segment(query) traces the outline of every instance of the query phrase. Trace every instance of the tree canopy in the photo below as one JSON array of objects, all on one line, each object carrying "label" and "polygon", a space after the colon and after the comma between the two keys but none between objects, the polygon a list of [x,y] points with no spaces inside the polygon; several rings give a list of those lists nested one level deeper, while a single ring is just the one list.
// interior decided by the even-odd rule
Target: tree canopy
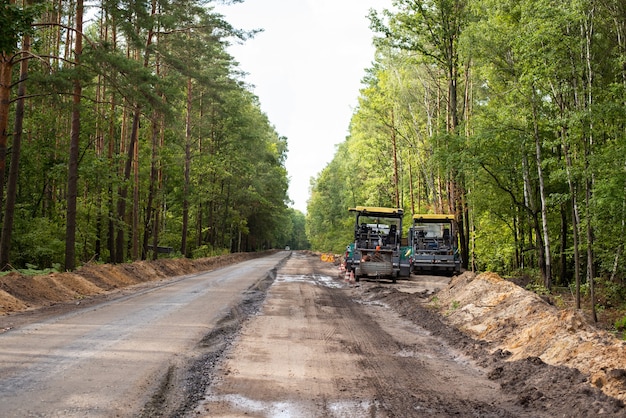
[{"label": "tree canopy", "polygon": [[406,214],[429,212],[455,214],[461,230],[467,269],[492,270],[507,274],[524,269],[537,271],[545,287],[589,284],[593,293],[594,278],[602,277],[620,281],[625,278],[624,235],[626,220],[626,5],[588,0],[553,2],[542,0],[394,0],[392,9],[370,14],[378,52],[364,79],[359,104],[353,115],[348,139],[338,147],[333,160],[315,180],[308,210],[308,229],[328,231],[327,225],[345,225],[343,232],[312,242],[315,247],[324,245],[341,252],[350,239],[349,206],[355,204],[393,206],[396,187]]},{"label": "tree canopy", "polygon": [[3,228],[0,243],[0,268],[32,266],[74,268],[74,264],[97,260],[116,262],[157,257],[159,252],[169,252],[193,258],[231,251],[251,251],[276,247],[306,248],[303,214],[288,208],[288,179],[285,167],[288,139],[280,136],[261,109],[261,105],[242,80],[235,61],[226,50],[232,39],[246,40],[255,34],[235,29],[205,1],[133,0],[52,2],[10,1],[0,7],[1,48],[0,153],[0,208]]}]

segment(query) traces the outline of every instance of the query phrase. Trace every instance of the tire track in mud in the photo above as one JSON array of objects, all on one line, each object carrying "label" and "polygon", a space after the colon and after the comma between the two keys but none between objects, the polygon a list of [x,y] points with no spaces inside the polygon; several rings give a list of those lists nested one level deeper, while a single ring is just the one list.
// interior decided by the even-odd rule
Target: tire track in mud
[{"label": "tire track in mud", "polygon": [[[345,417],[374,416],[366,412],[370,404],[371,392],[366,395],[355,393],[358,386],[353,382],[360,376],[358,366],[342,342],[347,338],[338,320],[342,314],[326,294],[328,285],[337,285],[336,272],[326,264],[327,272],[319,274],[319,266],[311,265],[311,257],[296,256],[282,270],[271,288],[261,314],[245,327],[221,368],[221,376],[207,393],[206,399],[196,410],[200,416],[212,417],[248,415],[262,417],[288,416]],[[262,357],[255,354],[262,353]]]},{"label": "tire track in mud", "polygon": [[212,383],[215,377],[214,372],[219,365],[224,354],[229,349],[246,320],[252,316],[258,313],[265,299],[267,290],[276,279],[277,271],[290,257],[287,257],[260,280],[248,289],[240,303],[234,306],[221,318],[213,329],[198,342],[195,352],[188,354],[182,355],[182,359],[170,365],[157,390],[142,409],[139,418],[146,418],[165,417],[178,418],[187,416],[198,404],[203,398],[207,387]]},{"label": "tire track in mud", "polygon": [[[326,295],[333,300],[333,305],[342,306],[346,312],[341,322],[348,336],[350,349],[354,354],[359,356],[365,377],[362,383],[364,387],[369,386],[375,388],[376,396],[373,402],[373,412],[377,417],[382,413],[390,417],[425,416],[448,416],[453,415],[491,417],[508,417],[519,416],[521,409],[512,404],[508,398],[502,396],[497,387],[477,370],[471,369],[477,366],[460,363],[457,359],[458,355],[450,352],[451,348],[430,336],[424,338],[428,341],[417,344],[408,344],[397,340],[388,332],[388,328],[401,325],[386,323],[385,330],[378,322],[382,319],[377,316],[386,308],[381,306],[375,307],[353,300],[344,292],[333,291],[329,289]],[[441,369],[433,369],[433,362]],[[483,386],[478,394],[477,386]],[[471,390],[472,397],[467,396]],[[428,343],[435,344],[431,348]]]}]

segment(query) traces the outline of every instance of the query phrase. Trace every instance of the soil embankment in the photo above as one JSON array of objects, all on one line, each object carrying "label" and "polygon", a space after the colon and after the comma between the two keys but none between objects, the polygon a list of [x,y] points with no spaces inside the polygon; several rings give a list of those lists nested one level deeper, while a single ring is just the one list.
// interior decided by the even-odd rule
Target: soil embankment
[{"label": "soil embankment", "polygon": [[29,276],[14,272],[0,278],[0,315],[45,307],[61,303],[81,303],[87,299],[113,291],[144,283],[165,280],[170,278],[214,269],[258,257],[266,253],[238,253],[192,260],[184,258],[172,259],[162,259],[154,261],[141,261],[125,264],[86,264],[74,272],[54,273],[43,275]]},{"label": "soil embankment", "polygon": [[510,354],[511,361],[537,357],[548,364],[574,368],[589,376],[592,384],[611,396],[626,401],[626,341],[619,340],[611,334],[590,325],[579,312],[559,309],[549,304],[536,294],[528,291],[491,273],[477,275],[466,273],[453,279],[448,287],[439,292],[430,302],[449,322],[473,337],[487,342],[494,348]]}]

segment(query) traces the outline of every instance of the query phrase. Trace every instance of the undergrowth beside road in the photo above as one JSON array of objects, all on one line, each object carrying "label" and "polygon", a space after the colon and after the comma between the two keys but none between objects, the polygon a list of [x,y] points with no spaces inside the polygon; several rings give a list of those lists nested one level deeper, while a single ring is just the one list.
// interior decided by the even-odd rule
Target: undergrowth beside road
[{"label": "undergrowth beside road", "polygon": [[[605,278],[596,278],[594,282],[595,308],[598,321],[594,326],[612,333],[619,339],[626,340],[626,287],[618,281]],[[538,271],[532,270],[519,270],[504,278],[540,296],[549,303],[560,309],[574,310],[576,306],[576,289],[574,283],[563,285],[556,285],[549,289],[545,287]],[[580,285],[581,311],[590,323],[593,323],[590,289],[589,283],[584,283]]]}]

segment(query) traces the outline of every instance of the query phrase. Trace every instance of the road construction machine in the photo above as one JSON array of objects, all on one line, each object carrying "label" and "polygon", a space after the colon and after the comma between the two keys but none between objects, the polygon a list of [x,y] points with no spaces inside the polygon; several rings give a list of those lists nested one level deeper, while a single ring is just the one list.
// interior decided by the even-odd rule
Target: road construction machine
[{"label": "road construction machine", "polygon": [[351,254],[350,263],[345,266],[353,272],[357,281],[363,277],[391,278],[395,284],[398,276],[402,273],[408,276],[410,273],[409,269],[401,269],[401,254],[403,209],[395,208],[358,206],[348,210],[356,214],[354,233],[354,245],[349,246]]},{"label": "road construction machine", "polygon": [[414,214],[413,223],[409,230],[409,238],[412,248],[412,253],[410,257],[411,273],[418,274],[424,272],[444,272],[450,274],[458,274],[461,270],[461,259],[458,249],[456,224],[454,215],[428,214]]}]

